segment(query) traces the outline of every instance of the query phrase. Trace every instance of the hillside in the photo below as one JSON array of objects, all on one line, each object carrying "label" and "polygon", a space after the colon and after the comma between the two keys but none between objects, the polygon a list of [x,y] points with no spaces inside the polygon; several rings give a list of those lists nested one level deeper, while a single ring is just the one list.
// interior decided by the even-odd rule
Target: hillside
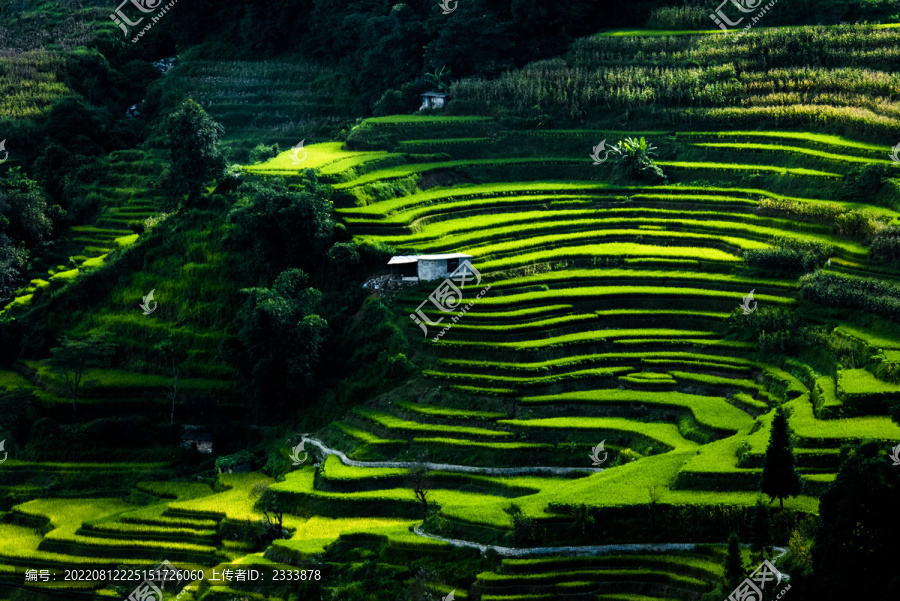
[{"label": "hillside", "polygon": [[[785,27],[776,21],[733,42],[714,32],[628,29],[580,38],[565,53],[495,74],[454,79],[447,109],[359,118],[358,72],[292,53],[252,60],[213,57],[216,45],[199,46],[143,83],[142,142],[125,149],[123,127],[86,103],[83,132],[65,118],[63,67],[42,55],[26,71],[44,90],[9,116],[48,119],[39,131],[68,154],[66,168],[44,161],[51,152],[22,153],[4,174],[3,196],[46,208],[46,233],[8,247],[32,252],[0,315],[0,436],[7,442],[0,475],[0,600],[51,599],[53,588],[100,598],[128,596],[136,583],[90,570],[79,582],[27,582],[23,569],[84,570],[149,569],[167,560],[195,574],[165,592],[184,601],[227,599],[421,599],[657,601],[723,599],[766,558],[785,574],[791,599],[895,598],[899,587],[886,552],[900,526],[891,508],[900,494],[900,473],[889,458],[900,446],[900,161],[890,157],[900,137],[897,28],[891,24]],[[404,282],[390,279],[389,257],[465,253],[478,276],[461,282],[461,302],[431,302],[444,279]],[[215,569],[307,570],[288,583],[212,582]],[[75,339],[86,344],[61,368],[66,347]],[[8,232],[32,235],[17,211]],[[71,140],[97,147],[80,156]]]}]

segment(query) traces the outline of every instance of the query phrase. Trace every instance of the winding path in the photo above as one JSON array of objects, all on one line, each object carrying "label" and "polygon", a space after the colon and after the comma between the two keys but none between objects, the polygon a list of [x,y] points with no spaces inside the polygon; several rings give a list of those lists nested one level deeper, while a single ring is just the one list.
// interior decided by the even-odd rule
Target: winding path
[{"label": "winding path", "polygon": [[[635,544],[616,544],[585,546],[555,546],[549,547],[515,548],[481,544],[459,539],[450,539],[427,533],[421,530],[421,525],[415,525],[414,532],[419,536],[447,543],[455,546],[479,549],[482,553],[488,550],[492,550],[502,556],[518,557],[532,555],[552,554],[566,556],[583,556],[600,555],[608,553],[641,551],[694,550],[697,545],[702,545],[707,543],[657,543]],[[778,559],[786,552],[786,548],[780,547],[771,547],[780,553],[772,559]],[[747,547],[750,545],[741,545]]]},{"label": "winding path", "polygon": [[[692,551],[698,546],[707,543],[648,543],[593,545],[589,546],[558,546],[523,548],[516,548],[476,543],[467,540],[447,538],[424,532],[420,523],[413,528],[415,535],[460,547],[477,549],[482,553],[491,550],[502,556],[515,557],[550,554],[564,556],[593,556],[619,552],[652,551],[661,552],[673,550]],[[519,468],[491,468],[422,462],[362,462],[349,459],[343,452],[329,447],[317,439],[302,435],[302,441],[312,445],[325,455],[336,455],[346,465],[365,468],[408,468],[421,466],[431,470],[495,475],[549,474],[558,475],[582,472],[603,472],[602,468],[523,467]],[[776,560],[786,553],[787,549],[783,547],[772,547],[779,554],[771,559]],[[784,574],[786,582],[790,578]]]},{"label": "winding path", "polygon": [[429,462],[366,462],[351,460],[342,451],[328,447],[319,440],[302,435],[302,441],[313,445],[322,453],[326,455],[337,455],[344,465],[366,468],[404,468],[423,467],[430,470],[488,475],[527,475],[531,474],[548,475],[565,475],[579,473],[598,473],[605,470],[601,468],[586,467],[582,468],[538,466],[532,467],[494,468],[433,463]]}]

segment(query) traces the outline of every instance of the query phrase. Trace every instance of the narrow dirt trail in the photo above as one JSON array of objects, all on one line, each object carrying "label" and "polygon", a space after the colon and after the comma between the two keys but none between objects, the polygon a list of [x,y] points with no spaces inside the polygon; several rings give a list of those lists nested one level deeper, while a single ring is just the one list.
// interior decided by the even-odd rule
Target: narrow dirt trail
[{"label": "narrow dirt trail", "polygon": [[333,455],[338,456],[342,463],[349,466],[367,468],[404,468],[423,467],[429,470],[487,475],[565,475],[577,473],[598,473],[605,470],[601,468],[587,467],[582,468],[538,466],[532,467],[494,468],[423,462],[366,462],[351,460],[342,451],[328,447],[319,440],[304,435],[301,440],[312,445],[325,455]]},{"label": "narrow dirt trail", "polygon": [[[555,546],[549,547],[515,548],[481,544],[459,539],[450,539],[427,533],[421,530],[421,525],[416,525],[413,530],[418,536],[447,543],[455,546],[479,549],[482,553],[491,549],[501,556],[518,557],[533,555],[589,556],[623,552],[680,550],[691,551],[698,546],[706,543],[658,543],[616,544],[585,546]],[[786,552],[786,548],[780,547],[771,547],[779,553],[773,559],[779,558]],[[751,545],[741,545],[746,548]]]},{"label": "narrow dirt trail", "polygon": [[[515,548],[476,543],[468,540],[447,538],[424,532],[420,523],[412,529],[417,536],[442,542],[458,547],[478,549],[482,553],[491,550],[501,556],[510,557],[522,557],[536,555],[581,556],[592,556],[624,552],[640,552],[649,551],[662,552],[674,550],[681,551],[691,551],[703,543],[645,543],[580,546],[558,546],[523,548]],[[431,470],[489,475],[523,475],[527,474],[560,475],[582,472],[603,472],[603,468],[565,468],[543,467],[491,468],[422,462],[366,462],[351,460],[341,451],[333,449],[316,439],[303,435],[302,442],[311,444],[324,455],[336,455],[345,465],[366,468],[410,468],[416,466],[421,466]],[[783,547],[772,547],[779,554],[771,559],[776,560],[786,553],[787,549]]]}]

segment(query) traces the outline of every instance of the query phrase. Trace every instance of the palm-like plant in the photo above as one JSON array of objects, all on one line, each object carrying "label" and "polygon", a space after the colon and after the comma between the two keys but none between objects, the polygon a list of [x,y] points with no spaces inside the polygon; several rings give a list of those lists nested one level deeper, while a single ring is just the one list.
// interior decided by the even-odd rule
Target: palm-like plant
[{"label": "palm-like plant", "polygon": [[441,92],[447,92],[449,88],[449,83],[451,72],[446,66],[442,66],[439,71],[437,68],[434,72],[425,74],[426,78],[436,91]]},{"label": "palm-like plant", "polygon": [[619,169],[623,171],[627,175],[633,177],[637,177],[653,163],[651,156],[656,154],[656,147],[651,144],[643,137],[637,139],[628,137],[620,141],[611,149],[618,157],[617,165]]}]

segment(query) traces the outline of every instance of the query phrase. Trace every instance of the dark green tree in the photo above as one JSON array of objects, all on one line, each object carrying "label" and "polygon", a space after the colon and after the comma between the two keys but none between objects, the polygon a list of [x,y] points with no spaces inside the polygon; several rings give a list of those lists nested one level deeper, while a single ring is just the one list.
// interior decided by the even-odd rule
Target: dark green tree
[{"label": "dark green tree", "polygon": [[301,189],[289,189],[281,179],[271,182],[247,182],[237,189],[238,198],[227,217],[231,226],[228,236],[233,249],[248,251],[248,263],[252,271],[273,277],[285,269],[294,267],[311,271],[319,264],[335,233],[329,187],[319,184],[314,172],[309,171],[304,175]]},{"label": "dark green tree", "polygon": [[435,594],[434,591],[437,584],[441,583],[441,579],[438,573],[432,567],[422,566],[417,569],[414,576],[410,581],[401,601],[433,601],[440,596]]},{"label": "dark green tree", "polygon": [[0,232],[0,306],[12,299],[19,285],[23,279],[22,275],[25,270],[29,253],[24,247],[14,245],[12,239]]},{"label": "dark green tree", "polygon": [[729,591],[737,587],[744,578],[744,569],[742,560],[739,540],[736,533],[732,532],[729,538],[728,543],[725,573],[727,587]]},{"label": "dark green tree", "polygon": [[21,243],[31,250],[39,247],[50,235],[52,227],[47,198],[36,182],[25,175],[17,166],[8,172],[0,181],[0,234],[7,234],[14,243]]},{"label": "dark green tree", "polygon": [[289,532],[284,528],[283,519],[285,508],[280,496],[271,490],[267,482],[262,481],[256,484],[251,488],[250,497],[256,500],[255,507],[262,511],[264,519],[259,522],[265,532],[263,540],[266,546],[275,540],[289,537]]},{"label": "dark green tree", "polygon": [[523,512],[520,506],[513,502],[508,508],[503,510],[512,517],[513,530],[512,535],[513,542],[516,546],[523,547],[530,545],[536,538],[537,534],[534,519]]},{"label": "dark green tree", "polygon": [[873,442],[862,445],[850,455],[841,467],[833,484],[821,497],[820,508],[821,526],[818,530],[812,550],[813,572],[810,582],[818,591],[818,597],[814,594],[809,598],[830,599],[863,599],[875,601],[887,601],[900,598],[900,574],[896,567],[897,534],[900,530],[900,468],[896,467],[883,452],[883,444]]},{"label": "dark green tree", "polygon": [[174,425],[174,415],[176,402],[178,397],[179,379],[181,372],[180,366],[186,357],[183,351],[170,339],[166,339],[154,346],[154,350],[160,355],[162,365],[169,371],[172,379],[170,386],[165,395],[166,399],[170,402],[171,406],[170,419],[170,425]]},{"label": "dark green tree", "polygon": [[408,470],[407,479],[409,487],[413,490],[415,498],[419,501],[423,509],[423,518],[427,518],[429,507],[428,494],[433,485],[432,479],[429,471],[424,464],[420,461]]},{"label": "dark green tree", "polygon": [[44,364],[53,372],[63,377],[66,390],[72,399],[73,419],[77,418],[77,401],[83,382],[85,372],[89,367],[104,367],[115,351],[116,345],[108,341],[106,334],[101,334],[82,339],[70,339],[64,336],[59,339],[59,346],[50,349],[51,356],[44,360]]},{"label": "dark green tree", "polygon": [[769,552],[772,546],[771,525],[770,520],[771,520],[769,507],[763,501],[758,501],[755,507],[752,520],[751,533],[751,549],[756,556],[757,560],[761,562],[765,554]]},{"label": "dark green tree", "polygon": [[23,173],[19,166],[7,171],[0,180],[0,306],[13,297],[15,291],[22,282],[28,259],[35,251],[40,249],[51,234],[55,221],[61,222],[65,216],[65,211],[57,205],[50,206],[46,196],[36,182]]},{"label": "dark green tree", "polygon": [[786,416],[783,409],[779,406],[773,419],[769,446],[765,457],[761,482],[761,491],[773,500],[778,497],[782,511],[784,498],[798,496],[802,490],[802,481],[795,467],[795,460],[790,439],[790,434]]},{"label": "dark green tree", "polygon": [[168,168],[163,177],[163,187],[178,199],[187,194],[187,205],[192,205],[199,200],[205,188],[224,173],[226,166],[226,160],[220,149],[220,140],[224,133],[224,128],[210,117],[199,104],[188,98],[166,119],[164,129],[170,160]]},{"label": "dark green tree", "polygon": [[328,324],[320,315],[322,293],[307,286],[308,276],[300,269],[289,269],[279,275],[271,288],[253,288],[244,290],[248,297],[236,320],[239,335],[230,341],[223,350],[229,362],[236,367],[249,382],[249,390],[259,408],[272,408],[298,402],[312,391],[316,383],[315,377],[328,331]]}]

